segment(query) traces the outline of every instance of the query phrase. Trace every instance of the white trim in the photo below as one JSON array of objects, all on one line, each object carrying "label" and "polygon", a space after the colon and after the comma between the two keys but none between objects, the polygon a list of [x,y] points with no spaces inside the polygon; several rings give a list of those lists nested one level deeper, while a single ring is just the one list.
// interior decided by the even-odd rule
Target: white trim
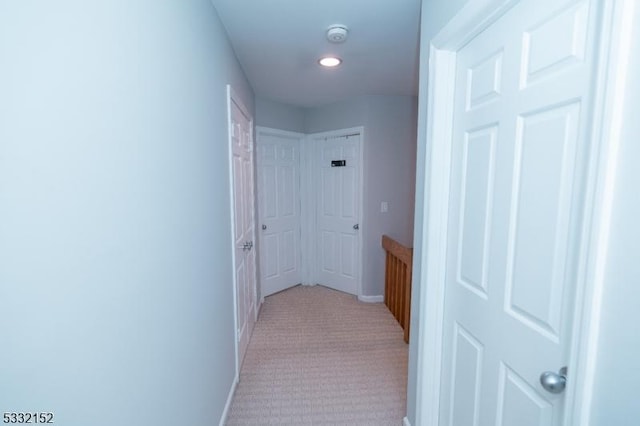
[{"label": "white trim", "polygon": [[521,0],[477,0],[468,2],[432,40],[432,46],[438,49],[446,50],[454,52],[461,48],[481,32],[487,28]]},{"label": "white trim", "polygon": [[[255,248],[258,234],[256,227],[257,221],[257,192],[256,153],[255,127],[254,118],[238,97],[234,95],[234,101],[241,109],[246,117],[249,118],[249,126],[251,161],[252,202],[253,208],[251,215],[253,225],[252,228],[252,239]],[[254,251],[253,286],[254,286],[253,293],[253,318],[254,322],[252,325],[254,328],[258,318],[258,282],[260,264],[258,251]],[[249,331],[249,341],[250,341],[253,330],[253,327]]]},{"label": "white trim", "polygon": [[311,196],[314,192],[313,185],[313,140],[307,135],[305,135],[300,152],[300,192],[301,228],[303,231],[301,237],[301,249],[302,255],[305,260],[302,264],[301,284],[307,286],[316,284],[312,281],[314,277],[311,259],[315,259],[315,248],[314,241],[311,230],[315,230],[315,220],[316,202],[315,197]]},{"label": "white trim", "polygon": [[[415,424],[439,425],[440,382],[442,347],[448,208],[448,190],[450,153],[448,147],[452,125],[456,51],[516,4],[518,0],[478,0],[467,4],[434,38],[430,49],[429,78],[426,112],[423,108],[418,122],[426,122],[425,176],[424,183],[418,182],[417,190],[424,194],[424,214],[415,239],[422,247],[418,268],[423,274],[414,274],[419,288],[417,331],[412,332],[417,344]],[[615,163],[620,134],[619,130],[624,89],[619,73],[631,46],[631,17],[634,0],[593,0],[599,5],[604,5],[605,17],[599,29],[601,43],[597,57],[603,65],[597,71],[595,107],[592,134],[592,162],[589,166],[586,203],[592,207],[592,211],[587,210],[582,231],[581,259],[578,268],[578,290],[576,295],[571,363],[576,373],[572,375],[576,383],[567,394],[565,424],[588,424],[595,369],[594,355],[597,348],[597,335],[611,208],[611,197],[615,174]],[[420,102],[426,102],[422,93]]]},{"label": "white trim", "polygon": [[444,289],[448,219],[449,165],[450,151],[442,141],[450,140],[452,128],[453,96],[455,69],[455,54],[437,49],[432,46],[430,54],[429,89],[427,130],[426,175],[423,224],[423,234],[419,240],[423,248],[421,261],[423,272],[418,285],[424,289],[420,294],[420,324],[418,328],[418,350],[416,406],[416,424],[439,425],[441,360],[443,344]]},{"label": "white trim", "polygon": [[[357,233],[358,244],[359,248],[356,264],[358,275],[356,296],[360,297],[363,292],[363,252],[364,248],[363,243],[363,234],[362,230],[367,228],[364,219],[364,202],[364,152],[366,144],[364,143],[365,131],[363,126],[349,128],[308,134],[308,162],[306,165],[310,171],[311,175],[309,190],[304,192],[308,194],[315,194],[314,190],[316,184],[313,179],[313,171],[315,167],[316,150],[313,141],[320,138],[333,138],[346,136],[355,134],[359,134],[360,138],[359,143],[359,157],[360,155],[358,199],[359,213],[358,223],[361,231]],[[311,238],[308,247],[312,255],[309,259],[316,259],[315,252],[315,238]],[[314,260],[314,265],[311,271],[311,283],[316,283],[317,279],[316,265]],[[316,215],[311,213],[312,220],[309,224],[314,231],[316,228]],[[316,211],[315,201],[313,201],[312,212]],[[315,196],[310,198],[315,200]]]},{"label": "white trim", "polygon": [[575,383],[568,394],[565,425],[590,424],[590,419],[596,370],[602,297],[605,285],[604,281],[617,165],[625,100],[625,86],[628,75],[628,60],[631,55],[633,32],[634,7],[637,0],[606,0],[602,6],[602,25],[595,85],[594,112],[592,134],[592,162],[588,168],[593,171],[587,184],[586,205],[593,208],[585,213],[578,282],[583,284],[578,289],[583,293],[576,296],[584,302],[575,306],[571,364],[575,372],[571,376]]},{"label": "white trim", "polygon": [[379,303],[384,302],[384,296],[382,295],[367,296],[365,295],[359,295],[358,298],[359,301],[365,303]]},{"label": "white trim", "polygon": [[230,203],[229,207],[231,224],[230,231],[232,271],[233,301],[233,319],[234,329],[233,327],[235,362],[235,372],[234,381],[238,381],[239,377],[238,346],[237,329],[238,331],[237,310],[237,284],[236,275],[235,236],[234,191],[233,162],[233,154],[231,130],[231,123],[232,111],[231,102],[235,97],[235,93],[229,83],[227,86],[227,143],[228,157],[229,179],[229,197]]},{"label": "white trim", "polygon": [[224,426],[227,420],[229,412],[230,407],[232,403],[236,388],[238,383],[238,381],[236,378],[233,382],[228,395],[223,412],[220,419],[219,426]]},{"label": "white trim", "polygon": [[304,133],[300,133],[291,131],[283,130],[262,126],[257,125],[255,129],[257,135],[262,134],[266,135],[281,136],[295,138],[303,138],[306,136]]}]

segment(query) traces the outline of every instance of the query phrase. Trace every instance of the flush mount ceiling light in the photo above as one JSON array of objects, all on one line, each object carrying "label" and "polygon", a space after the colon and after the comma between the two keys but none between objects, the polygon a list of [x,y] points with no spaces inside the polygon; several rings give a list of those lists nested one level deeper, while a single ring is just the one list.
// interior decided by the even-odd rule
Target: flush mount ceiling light
[{"label": "flush mount ceiling light", "polygon": [[317,62],[321,65],[321,66],[330,68],[339,66],[342,62],[342,59],[332,56],[327,56],[322,58]]}]

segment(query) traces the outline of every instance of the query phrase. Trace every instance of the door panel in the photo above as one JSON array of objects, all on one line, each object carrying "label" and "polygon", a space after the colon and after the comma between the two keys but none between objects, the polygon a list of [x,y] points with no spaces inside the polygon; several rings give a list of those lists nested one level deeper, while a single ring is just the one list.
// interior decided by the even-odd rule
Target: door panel
[{"label": "door panel", "polygon": [[[353,294],[358,294],[359,217],[360,134],[348,136],[315,139],[318,152],[319,186],[317,198],[317,234],[318,248],[317,283],[345,292]],[[334,166],[331,162],[335,160],[343,160],[347,163],[343,166]]]},{"label": "door panel", "polygon": [[505,308],[507,312],[527,325],[556,342],[559,340],[564,272],[566,268],[566,254],[571,204],[571,188],[574,172],[578,131],[579,105],[573,104],[540,112],[524,117],[518,117],[514,179],[514,187],[512,197],[510,234]]},{"label": "door panel", "polygon": [[461,190],[460,235],[457,274],[459,283],[483,299],[487,299],[487,280],[493,191],[495,156],[495,149],[497,134],[497,126],[491,126],[487,128],[467,133],[464,139]]},{"label": "door panel", "polygon": [[300,178],[300,147],[303,136],[284,132],[276,133],[259,129],[258,138],[258,191],[260,222],[261,227],[260,238],[261,291],[263,297],[301,283],[301,249]]},{"label": "door panel", "polygon": [[523,46],[522,81],[521,88],[525,88],[535,82],[559,72],[570,66],[579,65],[584,62],[587,37],[588,2],[580,2],[559,13],[547,16],[523,34]]},{"label": "door panel", "polygon": [[[454,365],[452,373],[452,380],[455,389],[454,400],[451,406],[450,415],[453,424],[458,425],[478,425],[478,413],[480,406],[480,393],[482,382],[482,365],[484,346],[467,331],[458,324],[455,324],[453,354]],[[466,409],[458,409],[454,410],[454,407],[466,407]]]},{"label": "door panel", "polygon": [[500,383],[498,393],[498,412],[496,424],[499,426],[518,425],[531,426],[540,426],[553,425],[553,406],[551,402],[540,395],[539,392],[513,370],[503,363],[500,364]]},{"label": "door panel", "polygon": [[596,0],[522,0],[458,52],[454,111],[445,305],[441,418],[446,425],[499,425],[504,426],[561,425],[564,407],[563,394],[553,395],[542,388],[538,379],[543,370],[557,370],[568,363],[573,295],[575,291],[577,250],[581,216],[583,181],[589,145],[587,113],[591,108]]}]

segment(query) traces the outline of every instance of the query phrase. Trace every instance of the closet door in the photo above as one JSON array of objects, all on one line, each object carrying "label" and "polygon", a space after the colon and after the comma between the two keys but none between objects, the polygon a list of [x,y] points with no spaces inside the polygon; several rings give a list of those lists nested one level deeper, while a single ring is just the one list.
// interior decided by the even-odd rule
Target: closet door
[{"label": "closet door", "polygon": [[316,233],[316,283],[357,296],[359,292],[360,236],[360,201],[361,197],[360,176],[360,134],[353,134],[346,136],[332,136],[314,139],[317,150]]},{"label": "closet door", "polygon": [[241,367],[256,319],[256,259],[254,246],[255,238],[254,203],[254,182],[253,159],[252,118],[229,87],[229,128],[232,156],[233,190],[234,235],[235,285],[237,322],[238,360],[238,367]]},{"label": "closet door", "polygon": [[261,296],[265,297],[301,283],[301,257],[300,152],[305,135],[260,127],[257,130],[257,151],[259,222],[259,239]]}]

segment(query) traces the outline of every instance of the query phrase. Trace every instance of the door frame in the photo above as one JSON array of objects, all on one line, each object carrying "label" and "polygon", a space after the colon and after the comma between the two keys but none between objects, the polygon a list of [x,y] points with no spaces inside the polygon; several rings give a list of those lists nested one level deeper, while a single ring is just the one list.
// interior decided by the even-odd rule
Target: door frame
[{"label": "door frame", "polygon": [[[238,383],[241,361],[239,357],[238,324],[238,284],[236,279],[235,266],[236,262],[235,247],[235,199],[233,165],[233,140],[231,131],[232,113],[232,104],[236,104],[245,116],[251,119],[249,123],[250,130],[253,161],[254,209],[252,216],[254,224],[253,239],[255,241],[256,234],[255,225],[255,160],[254,137],[254,121],[253,117],[240,98],[231,86],[227,83],[227,142],[229,173],[230,216],[231,222],[230,230],[231,244],[230,248],[231,252],[231,263],[233,271],[232,277],[233,293],[233,305],[234,327],[233,332],[234,340],[235,362],[235,382],[234,387]],[[254,290],[253,292],[254,298],[257,294],[258,256],[256,252],[256,264],[254,270]],[[257,320],[258,310],[259,307],[256,300],[254,300],[254,320]]]},{"label": "door frame", "polygon": [[[256,146],[257,150],[261,146],[262,142],[261,135],[271,135],[297,139],[300,143],[299,148],[298,167],[299,191],[302,192],[302,161],[305,143],[306,134],[262,126],[257,125],[255,128],[256,134]],[[264,302],[264,297],[262,289],[262,271],[260,270],[258,283],[259,295],[258,300],[261,307]],[[257,217],[262,221],[262,213],[260,209],[260,187],[259,184],[256,188],[257,203],[256,204]],[[300,270],[300,275],[302,279],[305,266],[302,261],[302,250],[297,253]],[[302,227],[304,223],[304,219],[301,200],[298,199],[299,206],[301,234],[303,234]],[[259,163],[260,157],[256,154],[255,159],[256,178],[259,179]],[[257,241],[256,247],[260,248],[262,241],[262,233],[257,231],[256,235]],[[302,248],[302,237],[300,243]]]},{"label": "door frame", "polygon": [[309,229],[313,232],[303,233],[301,247],[309,253],[308,262],[302,271],[303,275],[303,283],[312,285],[317,283],[317,248],[315,243],[317,239],[317,200],[315,195],[319,187],[318,148],[314,141],[318,138],[333,138],[351,136],[356,134],[360,135],[359,148],[359,157],[360,165],[358,175],[358,222],[360,231],[356,233],[358,248],[356,266],[358,276],[356,288],[358,298],[362,297],[363,259],[363,233],[367,223],[363,223],[364,214],[363,210],[364,190],[364,152],[365,148],[364,137],[364,126],[307,134],[304,150],[301,150],[301,158],[303,162],[301,166],[301,189],[302,223],[303,229]]},{"label": "door frame", "polygon": [[[453,119],[456,54],[468,41],[495,22],[521,0],[478,0],[469,2],[433,39],[429,47],[423,47],[421,65],[428,68],[428,91],[423,89],[420,94],[421,107],[419,113],[419,138],[427,141],[424,145],[419,144],[417,195],[424,202],[416,207],[415,243],[418,248],[413,274],[417,281],[413,288],[413,311],[415,315],[411,329],[411,354],[416,360],[415,405],[414,420],[417,425],[439,425],[439,415],[443,337],[446,250],[448,225],[450,152]],[[631,48],[634,0],[594,0],[600,15],[596,51],[593,110],[590,136],[592,143],[588,167],[579,252],[577,284],[570,351],[571,380],[576,384],[567,388],[564,425],[588,424],[594,383],[601,302],[604,285],[604,275],[615,175],[616,162],[620,136],[628,54]],[[405,416],[404,425],[410,425],[409,419]]]}]

